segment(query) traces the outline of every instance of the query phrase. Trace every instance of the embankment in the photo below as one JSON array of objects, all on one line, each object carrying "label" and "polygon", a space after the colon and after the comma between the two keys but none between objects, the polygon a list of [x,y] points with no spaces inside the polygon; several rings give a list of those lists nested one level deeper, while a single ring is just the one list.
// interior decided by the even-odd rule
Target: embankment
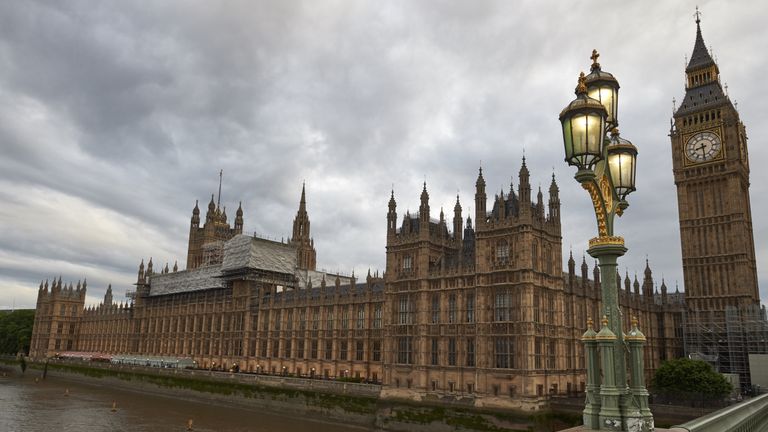
[{"label": "embankment", "polygon": [[[452,406],[439,403],[429,404],[379,398],[380,386],[342,382],[244,374],[219,373],[206,371],[180,371],[172,369],[141,368],[124,366],[64,363],[52,363],[48,365],[47,375],[56,379],[73,380],[87,384],[115,387],[131,391],[146,392],[177,398],[231,405],[251,409],[268,410],[275,413],[349,425],[356,425],[369,430],[436,432],[459,430],[474,431],[532,431],[539,432],[559,430],[580,422],[580,416],[548,412],[531,413],[484,410],[463,406]],[[44,364],[30,363],[27,374],[42,375]]]}]

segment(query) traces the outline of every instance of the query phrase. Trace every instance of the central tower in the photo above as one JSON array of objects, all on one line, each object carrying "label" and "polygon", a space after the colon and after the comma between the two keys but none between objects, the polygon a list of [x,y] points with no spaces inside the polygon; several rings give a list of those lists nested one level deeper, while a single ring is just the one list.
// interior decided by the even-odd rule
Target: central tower
[{"label": "central tower", "polygon": [[759,298],[749,192],[749,167],[746,132],[738,112],[721,86],[718,66],[707,49],[702,36],[698,11],[696,22],[697,29],[696,40],[690,61],[686,68],[686,90],[683,102],[674,114],[674,122],[670,133],[673,161],[674,178],[677,189],[686,301],[692,311],[724,311],[728,306],[739,307],[759,304]]}]

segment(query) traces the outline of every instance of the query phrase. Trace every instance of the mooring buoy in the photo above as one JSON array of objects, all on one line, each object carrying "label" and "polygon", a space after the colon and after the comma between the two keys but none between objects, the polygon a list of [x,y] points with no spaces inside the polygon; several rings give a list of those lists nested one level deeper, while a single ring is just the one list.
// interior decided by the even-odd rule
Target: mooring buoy
[{"label": "mooring buoy", "polygon": [[116,412],[117,410],[116,401],[113,401],[112,408],[111,407],[111,412]]}]

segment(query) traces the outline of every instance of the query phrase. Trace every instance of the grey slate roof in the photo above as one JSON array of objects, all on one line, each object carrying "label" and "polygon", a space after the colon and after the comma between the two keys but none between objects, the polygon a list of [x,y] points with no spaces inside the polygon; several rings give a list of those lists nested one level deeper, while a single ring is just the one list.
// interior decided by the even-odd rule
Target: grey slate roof
[{"label": "grey slate roof", "polygon": [[690,72],[692,70],[714,64],[714,62],[707,49],[702,36],[699,22],[697,20],[697,35],[693,51],[688,65],[686,68],[686,72]]},{"label": "grey slate roof", "polygon": [[183,292],[197,291],[207,289],[220,288],[224,288],[224,281],[218,277],[220,274],[220,266],[208,266],[195,269],[163,274],[153,274],[150,278],[150,296],[155,296],[173,294]]},{"label": "grey slate roof", "polygon": [[687,88],[683,102],[674,115],[678,116],[713,108],[724,105],[730,105],[730,102],[723,92],[719,82],[713,81],[702,86]]},{"label": "grey slate roof", "polygon": [[294,274],[296,269],[296,250],[294,246],[245,235],[237,235],[225,244],[223,262],[221,268],[222,272],[232,271],[242,269],[256,269],[288,274]]}]

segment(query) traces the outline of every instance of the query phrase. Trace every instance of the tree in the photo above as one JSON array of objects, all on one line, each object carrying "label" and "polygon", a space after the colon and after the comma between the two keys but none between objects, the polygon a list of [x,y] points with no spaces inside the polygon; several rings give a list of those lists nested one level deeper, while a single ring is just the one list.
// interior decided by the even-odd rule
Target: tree
[{"label": "tree", "polygon": [[20,352],[28,353],[34,319],[35,310],[17,310],[12,312],[0,312],[0,353],[13,354]]},{"label": "tree", "polygon": [[652,382],[652,390],[658,394],[685,399],[721,399],[732,391],[732,387],[725,377],[715,371],[709,363],[699,360],[693,360],[685,358],[681,358],[664,362],[654,375]]}]

